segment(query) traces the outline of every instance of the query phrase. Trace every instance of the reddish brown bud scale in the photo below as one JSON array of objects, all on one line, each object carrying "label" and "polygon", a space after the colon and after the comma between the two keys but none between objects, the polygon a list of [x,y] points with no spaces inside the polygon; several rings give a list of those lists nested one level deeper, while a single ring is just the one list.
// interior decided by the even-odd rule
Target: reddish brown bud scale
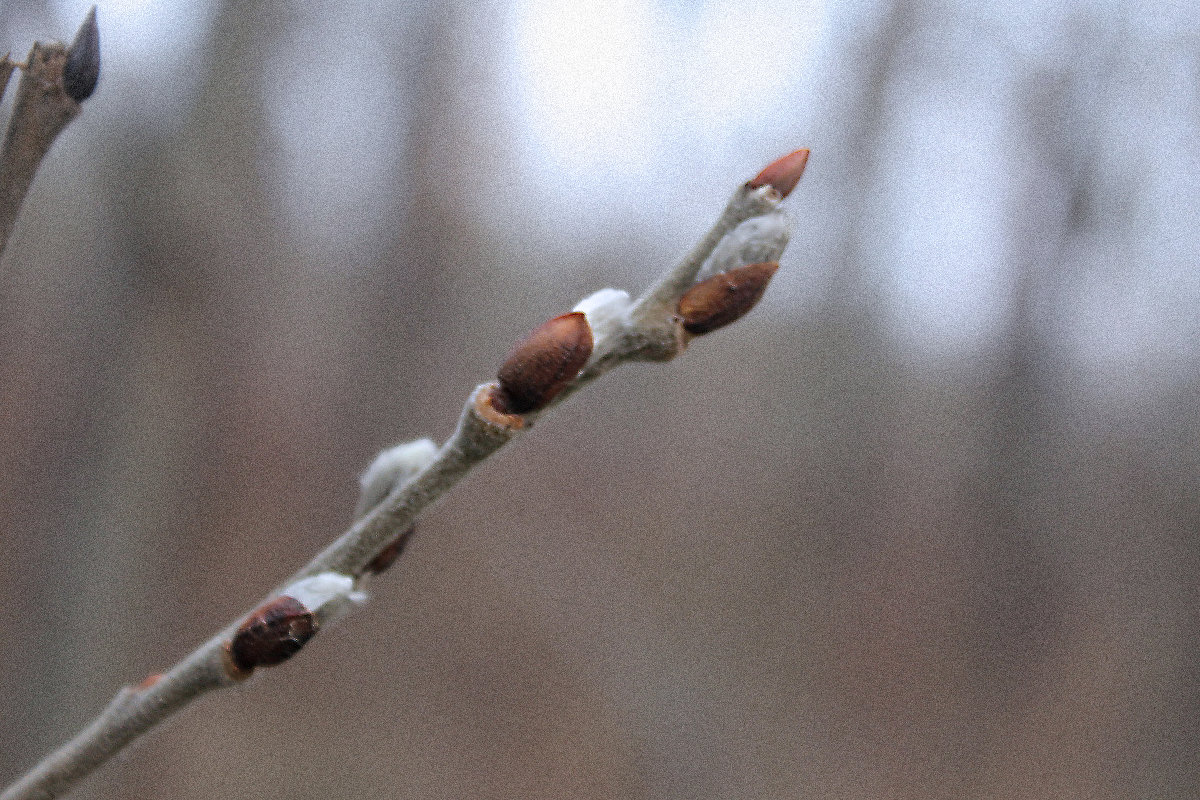
[{"label": "reddish brown bud scale", "polygon": [[521,430],[528,424],[524,417],[501,410],[501,406],[506,402],[502,391],[499,385],[494,383],[477,394],[473,403],[474,411],[480,418],[492,425],[512,430]]},{"label": "reddish brown bud scale", "polygon": [[415,531],[415,525],[411,526],[377,554],[365,567],[365,571],[376,575],[385,571],[397,560],[404,550],[410,538]]},{"label": "reddish brown bud scale", "polygon": [[519,415],[542,409],[575,377],[591,355],[593,344],[592,330],[583,312],[571,312],[551,319],[536,329],[513,350],[498,372],[499,387],[491,393],[490,402],[501,413]]},{"label": "reddish brown bud scale", "polygon": [[163,673],[151,673],[140,683],[135,687],[135,691],[143,691],[155,685],[163,677]]},{"label": "reddish brown bud scale", "polygon": [[772,162],[763,169],[755,178],[748,182],[749,188],[757,188],[769,185],[777,191],[781,197],[787,197],[795,187],[803,174],[810,153],[809,149],[799,149]]},{"label": "reddish brown bud scale", "polygon": [[696,284],[683,294],[678,305],[678,316],[685,331],[694,335],[705,334],[736,321],[756,305],[779,265],[773,262],[765,262],[735,268],[710,277]]},{"label": "reddish brown bud scale", "polygon": [[299,651],[318,629],[318,622],[314,614],[297,599],[286,595],[277,597],[256,609],[239,627],[229,646],[229,655],[234,667],[246,675],[258,666],[272,666],[283,662]]}]

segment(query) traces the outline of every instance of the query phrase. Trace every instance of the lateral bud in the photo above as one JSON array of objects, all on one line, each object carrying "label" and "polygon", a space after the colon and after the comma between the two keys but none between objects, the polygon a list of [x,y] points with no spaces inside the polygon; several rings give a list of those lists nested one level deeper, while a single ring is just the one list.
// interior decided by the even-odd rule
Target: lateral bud
[{"label": "lateral bud", "polygon": [[296,598],[282,595],[267,602],[254,611],[239,627],[228,647],[228,653],[235,677],[245,678],[257,667],[278,665],[296,654],[318,630],[319,623],[315,614]]},{"label": "lateral bud", "polygon": [[542,409],[567,386],[588,360],[593,348],[593,334],[584,312],[574,311],[546,321],[515,347],[498,372],[498,385],[491,392],[489,402],[500,414],[521,415]]},{"label": "lateral bud", "polygon": [[778,209],[768,214],[748,219],[724,236],[700,272],[700,279],[749,264],[767,262],[778,262],[789,241],[791,232],[791,221],[785,213]]},{"label": "lateral bud", "polygon": [[795,151],[779,158],[769,164],[746,185],[753,189],[765,186],[771,186],[782,198],[786,198],[796,186],[804,172],[810,151],[806,148]]},{"label": "lateral bud", "polygon": [[365,594],[354,590],[354,579],[339,573],[325,572],[293,582],[277,596],[260,606],[243,621],[226,648],[232,677],[242,679],[249,676],[256,667],[280,664],[295,655],[320,628],[323,623],[329,623],[341,616],[354,605],[365,601]]},{"label": "lateral bud", "polygon": [[378,553],[365,567],[365,571],[376,576],[390,568],[403,552],[415,531],[415,524],[411,526]]},{"label": "lateral bud", "polygon": [[734,322],[752,309],[760,299],[779,265],[773,262],[763,262],[740,267],[716,274],[694,285],[679,298],[678,317],[685,331],[693,335],[702,335]]},{"label": "lateral bud", "polygon": [[96,7],[92,6],[66,53],[67,58],[63,68],[63,87],[66,94],[77,102],[82,102],[92,95],[97,85],[100,69],[100,47],[98,27],[96,19]]},{"label": "lateral bud", "polygon": [[158,683],[163,677],[163,673],[151,673],[136,686],[134,687],[134,691],[143,691],[148,689]]}]

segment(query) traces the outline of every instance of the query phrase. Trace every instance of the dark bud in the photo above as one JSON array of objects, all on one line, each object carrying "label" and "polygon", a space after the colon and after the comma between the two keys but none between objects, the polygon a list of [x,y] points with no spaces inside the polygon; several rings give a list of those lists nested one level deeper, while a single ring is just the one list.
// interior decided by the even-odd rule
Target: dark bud
[{"label": "dark bud", "polygon": [[519,415],[544,408],[575,377],[591,355],[593,344],[591,328],[583,312],[571,312],[551,319],[536,329],[513,350],[498,372],[499,386],[492,392],[491,403],[499,412]]},{"label": "dark bud", "polygon": [[758,302],[779,265],[773,262],[765,262],[735,268],[712,276],[698,283],[682,295],[678,307],[678,316],[685,330],[694,335],[704,334],[729,324],[744,316]]},{"label": "dark bud", "polygon": [[82,102],[92,95],[97,85],[100,69],[100,45],[95,6],[93,6],[78,31],[74,40],[67,51],[67,59],[63,69],[63,84],[66,94],[77,102]]},{"label": "dark bud", "polygon": [[388,569],[398,558],[402,553],[415,530],[415,525],[411,526],[382,550],[366,565],[365,570],[370,573],[377,575]]},{"label": "dark bud", "polygon": [[256,667],[276,665],[288,659],[301,649],[317,630],[318,623],[314,614],[295,598],[286,595],[277,597],[257,609],[240,625],[231,642],[229,652],[233,665],[239,670],[247,674]]},{"label": "dark bud", "polygon": [[767,166],[754,178],[747,184],[751,188],[757,188],[768,185],[775,189],[782,198],[786,198],[795,187],[803,174],[810,152],[807,148],[795,151],[776,160]]}]

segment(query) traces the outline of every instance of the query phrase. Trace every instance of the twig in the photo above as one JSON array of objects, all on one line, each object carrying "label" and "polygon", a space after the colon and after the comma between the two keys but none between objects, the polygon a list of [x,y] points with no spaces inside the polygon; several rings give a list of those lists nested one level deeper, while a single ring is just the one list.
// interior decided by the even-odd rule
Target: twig
[{"label": "twig", "polygon": [[[44,157],[59,134],[80,112],[80,104],[95,90],[100,68],[99,34],[94,6],[89,12],[70,47],[58,43],[34,44],[24,65],[12,113],[0,153],[0,254],[4,250],[27,192]],[[15,65],[6,57],[0,60],[0,96]]]},{"label": "twig", "polygon": [[[252,611],[235,621],[167,672],[123,690],[91,724],[2,793],[0,800],[26,800],[59,796],[142,733],[205,692],[247,679],[256,667],[273,665],[293,655],[312,634],[366,598],[359,589],[367,575],[379,572],[379,557],[390,551],[391,559],[407,538],[418,515],[472,469],[530,425],[539,413],[621,361],[662,360],[678,354],[690,336],[688,319],[680,317],[680,309],[701,305],[700,312],[729,322],[749,310],[765,286],[775,265],[740,266],[695,285],[695,276],[723,238],[745,220],[775,212],[785,192],[750,184],[738,190],[714,227],[678,266],[634,304],[625,292],[604,289],[581,302],[576,311],[551,320],[518,346],[500,371],[499,381],[478,386],[467,401],[453,435],[439,448],[424,439],[383,452],[364,476],[356,523]],[[716,278],[740,291],[712,291]]]},{"label": "twig", "polygon": [[10,54],[5,54],[0,60],[0,101],[2,101],[10,78],[13,71],[17,66],[10,58]]},{"label": "twig", "polygon": [[776,209],[783,196],[768,185],[756,187],[748,183],[735,193],[713,226],[674,269],[670,270],[635,303],[631,313],[636,333],[642,338],[634,351],[624,355],[642,360],[669,360],[679,352],[671,319],[675,304],[684,291],[694,283],[701,269],[723,238],[745,221],[768,213]]}]

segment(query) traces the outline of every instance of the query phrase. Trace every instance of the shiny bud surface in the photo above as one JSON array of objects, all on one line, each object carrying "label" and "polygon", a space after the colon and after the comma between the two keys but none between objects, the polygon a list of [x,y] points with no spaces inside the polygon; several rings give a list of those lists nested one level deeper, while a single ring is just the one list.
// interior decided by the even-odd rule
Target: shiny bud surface
[{"label": "shiny bud surface", "polygon": [[678,316],[685,330],[692,335],[705,334],[736,321],[756,305],[779,265],[772,261],[738,267],[712,276],[698,283],[681,296],[678,307]]},{"label": "shiny bud surface", "polygon": [[492,404],[503,413],[520,415],[543,408],[566,387],[588,360],[593,348],[592,331],[584,313],[576,311],[558,316],[541,325],[516,347],[501,367],[497,375],[499,384],[491,398]]},{"label": "shiny bud surface", "polygon": [[303,604],[295,598],[286,595],[275,598],[257,609],[241,624],[231,642],[229,651],[232,662],[238,669],[248,673],[258,666],[272,666],[283,662],[298,652],[317,631],[318,625],[315,615]]},{"label": "shiny bud surface", "polygon": [[754,178],[747,184],[751,188],[757,188],[768,185],[775,189],[782,198],[786,198],[796,186],[804,172],[810,151],[806,149],[799,149],[774,161],[768,165]]}]

